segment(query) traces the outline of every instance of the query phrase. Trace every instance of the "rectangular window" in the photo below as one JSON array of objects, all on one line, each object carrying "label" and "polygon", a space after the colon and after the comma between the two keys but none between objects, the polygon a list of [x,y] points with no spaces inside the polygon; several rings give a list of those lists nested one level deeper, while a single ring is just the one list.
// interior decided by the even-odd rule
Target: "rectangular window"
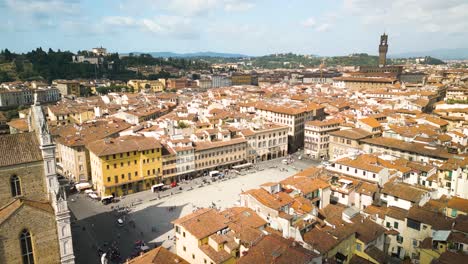
[{"label": "rectangular window", "polygon": [[394,228],[397,229],[398,229],[398,222],[395,221],[394,224]]},{"label": "rectangular window", "polygon": [[399,235],[397,235],[396,239],[399,244],[403,243],[403,237]]},{"label": "rectangular window", "polygon": [[114,177],[114,182],[117,183],[118,183],[118,177],[116,174]]},{"label": "rectangular window", "polygon": [[417,221],[413,220],[409,218],[407,220],[407,227],[414,229],[419,231],[420,229],[421,223]]},{"label": "rectangular window", "polygon": [[107,177],[107,181],[110,182],[111,182],[111,177]]},{"label": "rectangular window", "polygon": [[392,227],[391,226],[390,222],[386,222],[386,227],[388,228]]},{"label": "rectangular window", "polygon": [[113,167],[116,168],[117,168],[117,164],[113,164]]}]

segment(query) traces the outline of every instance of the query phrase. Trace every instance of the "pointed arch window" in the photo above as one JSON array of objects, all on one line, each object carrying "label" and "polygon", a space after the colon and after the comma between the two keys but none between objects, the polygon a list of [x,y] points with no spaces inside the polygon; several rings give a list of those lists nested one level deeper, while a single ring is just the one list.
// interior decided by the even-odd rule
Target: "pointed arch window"
[{"label": "pointed arch window", "polygon": [[21,195],[21,185],[19,177],[16,175],[12,175],[10,179],[11,191],[13,197],[16,197]]},{"label": "pointed arch window", "polygon": [[32,240],[30,232],[26,229],[24,229],[20,235],[21,252],[22,254],[23,264],[34,264],[34,257],[32,244]]}]

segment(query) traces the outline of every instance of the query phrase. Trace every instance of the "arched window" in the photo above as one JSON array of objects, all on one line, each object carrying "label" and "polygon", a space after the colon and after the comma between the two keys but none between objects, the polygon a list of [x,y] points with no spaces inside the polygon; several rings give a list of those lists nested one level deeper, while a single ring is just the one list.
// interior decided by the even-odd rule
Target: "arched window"
[{"label": "arched window", "polygon": [[23,262],[25,264],[34,264],[34,259],[32,243],[31,236],[28,230],[24,229],[21,234],[20,237],[21,250]]},{"label": "arched window", "polygon": [[21,194],[21,186],[19,177],[16,175],[12,175],[10,179],[11,188],[11,192],[13,197],[20,196]]}]

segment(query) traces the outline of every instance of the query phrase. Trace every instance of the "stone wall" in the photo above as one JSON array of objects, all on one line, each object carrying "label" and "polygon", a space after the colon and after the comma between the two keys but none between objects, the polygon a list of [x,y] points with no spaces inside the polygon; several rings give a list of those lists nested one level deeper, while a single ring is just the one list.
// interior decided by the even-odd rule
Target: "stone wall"
[{"label": "stone wall", "polygon": [[14,173],[20,178],[22,197],[29,200],[43,200],[41,201],[48,200],[44,174],[43,161],[33,163],[23,164],[5,167],[0,168],[0,207],[2,207],[13,200],[10,183],[10,178]]},{"label": "stone wall", "polygon": [[51,264],[60,263],[59,246],[57,236],[55,216],[54,213],[32,207],[25,204],[0,225],[0,263],[18,264],[22,263],[20,242],[19,238],[23,229],[28,229],[32,237],[33,250],[35,263],[46,263]]}]

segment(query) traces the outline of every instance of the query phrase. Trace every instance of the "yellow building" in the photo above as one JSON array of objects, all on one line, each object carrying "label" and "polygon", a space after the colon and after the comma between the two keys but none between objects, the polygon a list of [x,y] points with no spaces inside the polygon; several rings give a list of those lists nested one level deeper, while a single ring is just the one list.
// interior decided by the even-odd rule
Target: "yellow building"
[{"label": "yellow building", "polygon": [[164,91],[165,87],[165,81],[164,83],[158,80],[129,80],[127,84],[127,86],[133,88],[134,93],[137,93],[143,90],[143,91],[154,92],[160,92]]},{"label": "yellow building", "polygon": [[466,215],[468,212],[468,200],[458,197],[453,197],[448,200],[446,210],[446,216],[453,218],[455,218],[461,215]]},{"label": "yellow building", "polygon": [[447,251],[447,243],[444,241],[435,241],[431,238],[427,238],[422,241],[422,242],[420,246],[420,254],[419,258],[420,264],[431,264],[434,259],[438,259],[443,252]]},{"label": "yellow building", "polygon": [[95,189],[100,196],[105,196],[109,195],[118,196],[129,194],[149,189],[154,185],[161,181],[162,171],[162,147],[159,141],[154,138],[139,136],[125,136],[120,138],[98,140],[87,145],[90,155],[92,182]]}]

